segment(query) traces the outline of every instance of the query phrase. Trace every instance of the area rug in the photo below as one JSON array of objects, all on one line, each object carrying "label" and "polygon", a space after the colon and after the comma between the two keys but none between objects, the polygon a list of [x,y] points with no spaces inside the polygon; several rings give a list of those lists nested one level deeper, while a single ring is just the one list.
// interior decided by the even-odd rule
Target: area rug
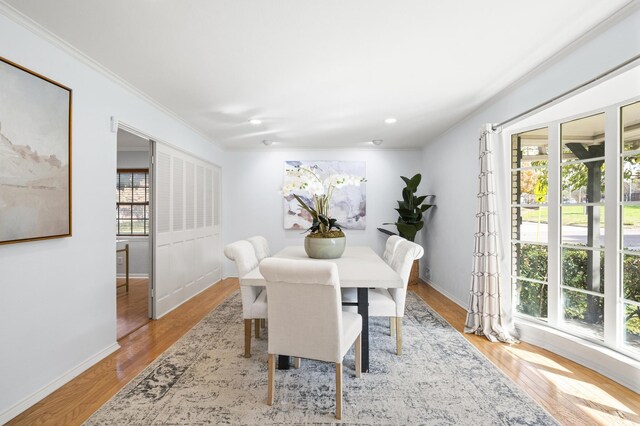
[{"label": "area rug", "polygon": [[402,356],[395,356],[395,339],[389,336],[389,321],[383,317],[370,320],[370,372],[355,379],[353,348],[345,358],[343,374],[343,420],[339,422],[334,419],[335,376],[333,364],[303,360],[302,368],[276,372],[276,389],[274,406],[267,406],[267,336],[253,340],[251,359],[243,358],[243,326],[240,297],[237,292],[214,310],[94,414],[85,424],[90,425],[191,425],[214,424],[251,425],[325,424],[480,425],[554,425],[556,421],[505,376],[443,319],[411,291],[407,297],[406,314],[404,320]]}]

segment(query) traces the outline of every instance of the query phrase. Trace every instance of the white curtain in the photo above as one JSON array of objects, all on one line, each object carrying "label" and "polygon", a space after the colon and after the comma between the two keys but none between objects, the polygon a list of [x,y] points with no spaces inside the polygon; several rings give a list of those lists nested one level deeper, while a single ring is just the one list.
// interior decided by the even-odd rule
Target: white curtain
[{"label": "white curtain", "polygon": [[480,161],[479,187],[476,219],[475,242],[473,258],[473,266],[469,304],[464,332],[484,335],[491,341],[516,342],[515,338],[509,333],[506,319],[503,313],[501,299],[501,285],[497,214],[496,205],[496,186],[493,171],[494,162],[492,148],[495,137],[491,125],[487,124],[482,131],[479,139]]}]

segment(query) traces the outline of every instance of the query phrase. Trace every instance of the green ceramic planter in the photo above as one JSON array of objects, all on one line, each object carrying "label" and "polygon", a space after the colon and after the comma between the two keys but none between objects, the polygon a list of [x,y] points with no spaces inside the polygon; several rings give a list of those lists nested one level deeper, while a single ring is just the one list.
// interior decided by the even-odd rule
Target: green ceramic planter
[{"label": "green ceramic planter", "polygon": [[306,253],[310,258],[321,259],[335,259],[341,257],[346,247],[346,237],[328,238],[315,238],[305,237],[304,246]]}]

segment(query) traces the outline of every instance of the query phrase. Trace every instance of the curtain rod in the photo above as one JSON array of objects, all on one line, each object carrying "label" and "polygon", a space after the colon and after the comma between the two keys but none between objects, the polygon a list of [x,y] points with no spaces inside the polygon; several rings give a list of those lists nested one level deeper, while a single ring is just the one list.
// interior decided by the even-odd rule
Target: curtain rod
[{"label": "curtain rod", "polygon": [[496,130],[501,127],[542,108],[564,97],[588,86],[597,81],[602,79],[636,61],[640,58],[640,54],[639,54],[610,69],[587,81],[577,86],[531,108],[519,114],[509,118],[506,120],[492,126],[492,130]]}]

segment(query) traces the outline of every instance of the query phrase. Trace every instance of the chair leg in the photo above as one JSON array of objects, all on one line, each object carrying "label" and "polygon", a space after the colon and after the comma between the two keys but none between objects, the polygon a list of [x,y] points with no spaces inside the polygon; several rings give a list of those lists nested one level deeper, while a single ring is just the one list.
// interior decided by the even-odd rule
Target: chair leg
[{"label": "chair leg", "polygon": [[335,414],[336,419],[341,420],[342,416],[342,363],[335,363],[336,379],[336,416]]},{"label": "chair leg", "polygon": [[299,357],[295,357],[293,358],[294,364],[294,368],[299,369],[301,366],[301,358]]},{"label": "chair leg", "polygon": [[255,319],[255,336],[257,339],[260,338],[261,322],[261,320],[259,319]]},{"label": "chair leg", "polygon": [[397,317],[395,318],[396,322],[396,338],[397,354],[398,356],[402,355],[402,317]]},{"label": "chair leg", "polygon": [[359,334],[355,342],[355,372],[356,378],[360,378],[361,376],[361,369],[362,371],[361,362],[361,334]]},{"label": "chair leg", "polygon": [[395,317],[389,317],[390,327],[390,336],[393,337],[395,336],[396,332],[395,321]]},{"label": "chair leg", "polygon": [[245,319],[244,321],[245,333],[245,352],[244,357],[246,358],[250,358],[251,356],[251,328],[252,320],[250,319]]},{"label": "chair leg", "polygon": [[274,378],[275,372],[275,354],[269,354],[268,357],[268,397],[267,402],[269,406],[273,405],[275,386]]}]

